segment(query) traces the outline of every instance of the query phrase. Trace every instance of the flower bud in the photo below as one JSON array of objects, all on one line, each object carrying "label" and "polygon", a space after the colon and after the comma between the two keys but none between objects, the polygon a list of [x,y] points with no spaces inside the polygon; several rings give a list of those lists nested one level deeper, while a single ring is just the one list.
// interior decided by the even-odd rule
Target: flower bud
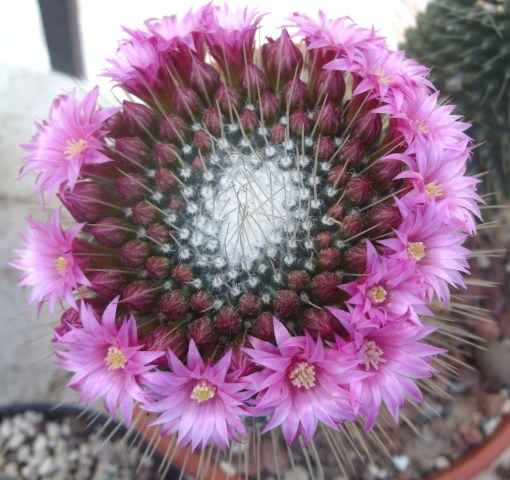
[{"label": "flower bud", "polygon": [[172,320],[182,320],[187,312],[189,307],[189,303],[182,291],[178,290],[172,290],[172,291],[164,293],[159,303],[159,307],[161,312],[165,315]]},{"label": "flower bud", "polygon": [[335,135],[340,128],[341,116],[340,111],[336,109],[332,102],[328,100],[324,105],[320,105],[314,112],[314,121],[319,132],[323,135]]},{"label": "flower bud", "polygon": [[179,283],[184,284],[191,282],[194,278],[192,269],[190,265],[184,264],[178,264],[174,269],[172,273],[172,277]]},{"label": "flower bud", "polygon": [[273,121],[279,117],[281,110],[281,106],[279,101],[277,97],[270,91],[266,91],[260,96],[258,108],[262,113],[262,115],[264,122],[269,121]]},{"label": "flower bud", "polygon": [[332,270],[336,268],[339,262],[340,258],[340,251],[336,248],[331,247],[329,248],[325,248],[320,250],[318,256],[318,262],[321,267],[326,270]]},{"label": "flower bud", "polygon": [[159,165],[163,166],[168,166],[175,165],[178,161],[179,157],[178,152],[175,146],[171,144],[165,143],[156,143],[154,147],[154,156]]},{"label": "flower bud", "polygon": [[173,172],[166,168],[162,168],[156,172],[155,177],[155,181],[158,188],[163,192],[167,192],[173,189],[177,185],[177,181]]},{"label": "flower bud", "polygon": [[311,283],[311,289],[315,299],[326,304],[337,302],[341,297],[341,292],[338,287],[342,282],[342,277],[332,272],[326,272],[313,276]]},{"label": "flower bud", "polygon": [[351,204],[356,206],[365,204],[372,198],[373,194],[373,189],[371,184],[367,177],[360,175],[351,178],[345,187],[345,193],[346,197]]},{"label": "flower bud", "polygon": [[364,151],[363,144],[360,140],[354,139],[353,140],[349,140],[344,143],[339,152],[339,157],[340,163],[345,164],[349,168],[354,168],[358,166],[362,161],[364,157]]},{"label": "flower bud", "polygon": [[213,301],[211,297],[207,292],[202,290],[193,294],[190,301],[192,309],[196,311],[201,313],[206,311],[210,309],[213,305]]},{"label": "flower bud", "polygon": [[192,62],[190,76],[190,84],[199,94],[204,100],[209,100],[211,92],[215,92],[220,82],[220,78],[219,74],[213,66],[194,57]]},{"label": "flower bud", "polygon": [[137,137],[125,137],[121,138],[117,138],[115,142],[115,148],[118,160],[124,168],[135,169],[140,165],[147,164],[151,156],[151,151],[141,139]]},{"label": "flower bud", "polygon": [[212,148],[212,140],[210,134],[204,131],[197,131],[194,134],[192,145],[198,150],[204,153],[209,152]]},{"label": "flower bud", "polygon": [[234,333],[238,330],[241,324],[241,317],[239,313],[235,308],[231,307],[224,307],[219,310],[218,314],[214,318],[214,324],[217,330],[223,333],[229,334]]},{"label": "flower bud", "polygon": [[361,217],[358,215],[354,214],[344,217],[341,221],[340,226],[338,232],[340,238],[345,240],[349,239],[358,234],[362,231],[363,227],[363,223]]},{"label": "flower bud", "polygon": [[167,138],[172,142],[178,142],[185,145],[188,134],[188,126],[186,122],[179,116],[174,114],[169,114],[165,115],[161,123],[160,129],[161,135]]},{"label": "flower bud", "polygon": [[139,103],[136,103],[125,100],[123,103],[123,109],[124,119],[130,131],[132,136],[151,137],[156,130],[156,118],[151,109],[144,105]]},{"label": "flower bud", "polygon": [[203,170],[204,166],[204,162],[202,158],[201,157],[197,155],[192,161],[192,165],[191,163],[192,168],[194,171],[198,171]]},{"label": "flower bud", "polygon": [[276,292],[273,303],[273,306],[276,312],[283,317],[288,317],[296,314],[299,309],[300,305],[300,298],[294,291],[290,290],[280,290]]},{"label": "flower bud", "polygon": [[282,85],[295,78],[299,78],[303,64],[303,57],[301,53],[289,36],[288,32],[284,28],[280,37],[275,40],[268,38],[268,43],[263,45],[262,50],[262,56],[264,68],[268,77],[273,85]]},{"label": "flower bud", "polygon": [[221,84],[216,93],[215,99],[220,109],[224,114],[229,115],[233,115],[233,111],[239,111],[240,106],[241,102],[241,98],[238,91],[232,87]]},{"label": "flower bud", "polygon": [[245,315],[256,315],[260,309],[261,309],[262,305],[261,301],[258,296],[250,293],[245,293],[239,298],[238,308],[241,313]]},{"label": "flower bud", "polygon": [[366,269],[366,243],[359,243],[345,252],[344,257],[345,270],[351,273],[360,274],[364,273]]},{"label": "flower bud", "polygon": [[115,139],[121,137],[129,136],[130,134],[128,127],[124,119],[123,111],[118,111],[107,119],[104,124],[104,131],[108,132],[108,136]]},{"label": "flower bud", "polygon": [[169,235],[168,228],[161,224],[152,224],[148,229],[147,235],[149,239],[153,240],[157,243],[164,243],[169,240]]},{"label": "flower bud", "polygon": [[393,179],[402,172],[403,163],[399,160],[393,160],[378,160],[369,168],[368,173],[370,179],[376,190],[385,191],[389,189],[393,184]]},{"label": "flower bud", "polygon": [[129,202],[140,200],[146,196],[148,187],[145,175],[137,173],[131,172],[127,174],[119,176],[115,181],[116,191],[121,198]]},{"label": "flower bud", "polygon": [[264,312],[256,318],[253,327],[252,332],[255,337],[260,339],[264,341],[274,342],[275,338],[273,318],[273,314],[269,312]]},{"label": "flower bud", "polygon": [[259,119],[256,113],[252,109],[245,108],[241,113],[240,118],[240,122],[242,126],[245,133],[251,133],[255,131],[259,125]]},{"label": "flower bud", "polygon": [[115,217],[107,217],[98,221],[95,225],[91,226],[89,230],[99,244],[109,248],[120,248],[134,233],[129,232],[129,225],[122,219]]},{"label": "flower bud", "polygon": [[335,151],[335,146],[333,140],[329,137],[320,137],[318,143],[314,148],[315,148],[314,152],[316,152],[319,160],[328,161],[334,155]]},{"label": "flower bud", "polygon": [[332,236],[331,232],[327,231],[323,231],[318,234],[314,239],[315,244],[319,247],[321,248],[325,248],[329,247],[332,241]]},{"label": "flower bud", "polygon": [[244,346],[243,343],[239,341],[233,341],[231,347],[232,356],[231,359],[231,364],[228,372],[236,372],[236,375],[248,375],[257,371],[257,366],[252,362],[250,357],[245,353],[244,348],[250,346],[247,342]]},{"label": "flower bud", "polygon": [[216,345],[218,341],[218,334],[215,329],[208,317],[202,317],[195,320],[190,323],[188,329],[188,334],[189,338],[193,340],[198,348],[203,348],[212,347]]},{"label": "flower bud", "polygon": [[184,87],[177,87],[172,95],[172,103],[176,113],[180,115],[185,118],[193,119],[193,116],[198,113],[201,107],[201,103],[199,98],[195,91],[191,89]]},{"label": "flower bud", "polygon": [[104,270],[102,271],[97,271],[91,272],[88,276],[91,283],[90,289],[97,293],[99,296],[109,300],[122,293],[130,278],[125,273],[112,270]]},{"label": "flower bud", "polygon": [[145,280],[137,280],[126,287],[122,296],[123,300],[127,307],[131,308],[131,309],[141,313],[148,313],[155,305],[155,294],[153,285],[149,282]]},{"label": "flower bud", "polygon": [[116,208],[116,199],[106,188],[94,182],[78,182],[72,191],[68,190],[62,192],[58,194],[61,201],[77,222],[83,222],[94,223],[107,216],[117,216],[121,213],[120,208]]},{"label": "flower bud", "polygon": [[286,105],[290,111],[292,111],[298,108],[304,108],[308,103],[308,91],[305,83],[298,78],[288,81],[285,85],[283,91],[283,97]]},{"label": "flower bud", "polygon": [[343,218],[344,212],[344,207],[340,204],[334,204],[328,211],[327,216],[338,221],[339,221]]},{"label": "flower bud", "polygon": [[182,206],[182,202],[178,197],[174,196],[173,195],[169,203],[169,207],[172,211],[176,211],[176,212],[180,210]]},{"label": "flower bud", "polygon": [[302,321],[303,328],[307,330],[315,340],[319,336],[324,340],[333,340],[335,334],[342,330],[339,320],[328,311],[324,309],[320,310],[321,309],[312,308],[305,311]]},{"label": "flower bud", "polygon": [[343,99],[345,92],[345,82],[343,72],[334,70],[321,70],[315,81],[314,88],[314,92],[317,103],[321,103],[326,99],[338,105]]},{"label": "flower bud", "polygon": [[312,123],[306,112],[302,109],[298,109],[290,116],[289,121],[289,127],[291,132],[296,136],[300,137],[304,134],[305,136],[311,131]]},{"label": "flower bud", "polygon": [[286,130],[285,126],[279,123],[278,122],[273,128],[271,132],[271,138],[274,143],[278,144],[283,143],[286,137]]},{"label": "flower bud", "polygon": [[144,266],[146,261],[150,254],[151,249],[148,243],[140,240],[135,239],[128,242],[122,246],[120,253],[120,257],[122,262],[127,266],[134,268],[140,268]]},{"label": "flower bud", "polygon": [[382,123],[380,115],[377,113],[366,112],[358,115],[353,124],[352,129],[355,136],[365,143],[371,143],[376,141],[380,136],[382,129]]},{"label": "flower bud", "polygon": [[216,108],[208,108],[205,112],[203,116],[203,123],[208,132],[214,135],[217,135],[221,133],[223,124],[222,119],[220,114]]},{"label": "flower bud", "polygon": [[169,275],[171,266],[169,258],[158,256],[152,256],[147,259],[146,264],[146,268],[149,275],[156,280],[162,280],[166,279]]},{"label": "flower bud", "polygon": [[263,71],[258,67],[251,63],[246,65],[241,75],[240,82],[241,87],[244,93],[253,98],[258,98],[267,88],[267,79]]},{"label": "flower bud", "polygon": [[369,233],[374,236],[379,236],[399,227],[402,221],[402,217],[399,208],[393,205],[381,204],[372,208],[367,214],[366,223],[368,227],[374,227]]},{"label": "flower bud", "polygon": [[[182,359],[186,353],[187,347],[187,340],[185,334],[180,330],[163,325],[159,326],[148,335],[145,340],[145,350],[150,351],[161,351],[166,352],[170,349],[178,358]],[[160,366],[167,366],[167,359],[166,355],[162,355],[155,360],[154,363]]]},{"label": "flower bud", "polygon": [[147,227],[154,223],[157,216],[157,212],[153,205],[146,201],[142,201],[135,205],[132,209],[133,220],[139,225]]},{"label": "flower bud", "polygon": [[349,175],[346,168],[343,166],[336,166],[329,171],[328,178],[328,183],[332,186],[336,188],[341,187],[345,185],[349,179]]},{"label": "flower bud", "polygon": [[292,290],[297,291],[301,291],[308,287],[310,280],[309,274],[305,271],[301,270],[295,270],[288,273],[287,279],[287,286]]},{"label": "flower bud", "polygon": [[53,342],[57,344],[61,337],[71,330],[71,327],[78,328],[84,328],[80,318],[80,312],[73,308],[69,308],[62,313],[60,320],[60,325],[54,329],[54,335]]}]

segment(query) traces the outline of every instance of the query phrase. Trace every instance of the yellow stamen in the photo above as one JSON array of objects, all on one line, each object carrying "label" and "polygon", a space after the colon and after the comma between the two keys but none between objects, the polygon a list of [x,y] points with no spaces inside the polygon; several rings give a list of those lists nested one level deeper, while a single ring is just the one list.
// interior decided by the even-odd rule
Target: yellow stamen
[{"label": "yellow stamen", "polygon": [[54,262],[54,264],[56,272],[60,274],[61,273],[65,270],[66,267],[68,262],[67,261],[64,257],[60,256]]},{"label": "yellow stamen", "polygon": [[76,155],[82,151],[86,146],[87,144],[86,140],[82,139],[77,140],[73,139],[72,139],[67,142],[66,148],[65,146],[64,153],[65,159],[69,161],[70,160]]},{"label": "yellow stamen", "polygon": [[425,134],[429,134],[430,132],[430,130],[429,126],[425,120],[415,120],[415,123],[417,127],[418,132]]},{"label": "yellow stamen", "polygon": [[387,75],[386,75],[385,71],[381,68],[379,68],[375,70],[375,73],[378,77],[379,75],[379,82],[386,85],[391,83],[391,77]]},{"label": "yellow stamen", "polygon": [[368,295],[372,302],[377,303],[381,303],[385,301],[387,296],[387,291],[381,286],[374,286],[376,287],[372,287],[368,292]]},{"label": "yellow stamen", "polygon": [[430,199],[431,198],[441,196],[443,193],[443,189],[442,185],[437,182],[437,180],[425,185],[425,189]]},{"label": "yellow stamen", "polygon": [[214,397],[216,393],[216,387],[206,381],[202,380],[193,388],[190,398],[197,401],[198,403],[202,403],[208,401]]},{"label": "yellow stamen", "polygon": [[366,348],[364,354],[363,362],[365,366],[366,372],[372,367],[377,371],[379,363],[384,363],[388,362],[385,359],[381,358],[384,353],[382,349],[373,341],[367,341]]},{"label": "yellow stamen", "polygon": [[305,389],[309,389],[315,386],[315,366],[305,361],[298,364],[289,374],[289,378],[294,386],[298,388],[304,387]]},{"label": "yellow stamen", "polygon": [[425,256],[425,250],[426,248],[423,242],[409,242],[407,248],[408,254],[411,259],[418,262],[418,261],[422,260]]},{"label": "yellow stamen", "polygon": [[127,359],[119,347],[115,346],[109,346],[107,355],[105,358],[105,363],[110,371],[121,369],[125,367],[127,363]]}]

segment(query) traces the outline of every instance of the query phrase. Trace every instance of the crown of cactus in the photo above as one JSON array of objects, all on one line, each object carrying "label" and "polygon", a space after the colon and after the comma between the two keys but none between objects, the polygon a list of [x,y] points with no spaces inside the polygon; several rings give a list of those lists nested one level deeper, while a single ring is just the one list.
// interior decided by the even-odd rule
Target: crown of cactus
[{"label": "crown of cactus", "polygon": [[329,20],[322,12],[317,20],[298,13],[287,19],[289,29],[255,49],[255,36],[262,16],[253,11],[208,5],[180,20],[174,16],[146,22],[144,30],[128,30],[106,73],[122,89],[139,100],[123,102],[119,108],[99,108],[97,88],[78,101],[74,92],[58,98],[30,144],[22,176],[36,171],[36,187],[44,203],[55,194],[77,223],[65,231],[61,225],[62,207],[45,224],[31,218],[14,266],[23,271],[21,284],[32,287],[31,301],[67,306],[53,337],[60,366],[74,373],[70,383],[87,403],[102,398],[113,417],[119,408],[126,423],[131,421],[134,401],[155,414],[164,434],[177,433],[179,445],[228,447],[232,439],[246,438],[248,425],[259,425],[264,433],[278,427],[289,445],[300,435],[309,444],[320,422],[336,431],[341,423],[364,418],[366,431],[372,428],[384,403],[397,422],[405,399],[424,400],[417,382],[434,374],[433,359],[444,350],[426,343],[435,328],[421,323],[434,296],[448,303],[450,286],[462,286],[469,251],[461,245],[474,231],[478,211],[477,180],[465,176],[470,140],[452,106],[438,106],[438,94],[426,78],[428,69],[387,48],[384,39],[344,18]]},{"label": "crown of cactus", "polygon": [[454,100],[461,114],[474,123],[470,133],[480,145],[473,151],[473,162],[470,168],[478,173],[489,172],[485,188],[486,193],[496,192],[500,201],[509,198],[510,194],[510,2],[506,0],[434,0],[429,3],[425,12],[417,16],[417,27],[407,30],[405,48],[408,55],[431,67],[431,77],[443,96]]}]

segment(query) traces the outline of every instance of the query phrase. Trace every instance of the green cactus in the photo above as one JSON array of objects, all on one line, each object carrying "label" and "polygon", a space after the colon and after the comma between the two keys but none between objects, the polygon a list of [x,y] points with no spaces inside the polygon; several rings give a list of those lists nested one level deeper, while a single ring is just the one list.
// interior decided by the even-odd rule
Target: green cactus
[{"label": "green cactus", "polygon": [[510,200],[510,0],[432,0],[424,13],[418,15],[417,26],[406,31],[406,42],[402,46],[410,57],[415,57],[419,62],[431,67],[432,80],[445,98],[451,98],[458,106],[458,111],[474,124],[469,132],[479,146],[474,149],[471,169],[476,173],[489,172],[482,193],[496,192],[498,201]]}]

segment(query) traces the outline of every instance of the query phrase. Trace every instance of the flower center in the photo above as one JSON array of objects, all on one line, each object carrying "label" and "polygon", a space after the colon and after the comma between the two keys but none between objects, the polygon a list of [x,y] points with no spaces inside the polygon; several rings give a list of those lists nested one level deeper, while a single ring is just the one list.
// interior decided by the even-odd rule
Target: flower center
[{"label": "flower center", "polygon": [[385,359],[381,358],[384,353],[382,349],[373,341],[368,341],[366,345],[365,354],[364,352],[363,362],[365,366],[367,372],[372,366],[376,370],[378,370],[379,363],[384,363],[388,362]]},{"label": "flower center", "polygon": [[408,254],[411,259],[417,262],[421,260],[425,257],[425,250],[426,248],[423,242],[409,242],[407,248]]},{"label": "flower center", "polygon": [[418,132],[421,133],[426,134],[430,133],[430,129],[429,126],[425,120],[415,120],[415,124]]},{"label": "flower center", "polygon": [[375,73],[378,77],[379,75],[379,82],[385,85],[390,84],[391,82],[391,77],[387,75],[383,69],[381,68],[379,68],[375,70]]},{"label": "flower center", "polygon": [[68,141],[66,146],[64,150],[64,155],[66,160],[70,160],[79,153],[86,147],[87,143],[85,139],[80,139],[76,140],[72,139]]},{"label": "flower center", "polygon": [[368,290],[368,296],[374,304],[375,303],[381,303],[385,301],[387,296],[387,291],[381,286],[375,286]]},{"label": "flower center", "polygon": [[122,369],[126,366],[127,362],[127,358],[119,347],[115,346],[109,346],[107,354],[104,361],[110,371]]},{"label": "flower center", "polygon": [[429,197],[430,198],[441,196],[443,193],[443,188],[441,184],[439,184],[437,180],[435,180],[425,186],[425,190]]},{"label": "flower center", "polygon": [[216,386],[215,386],[204,380],[202,380],[195,385],[191,394],[190,398],[197,401],[199,403],[207,402],[215,396],[216,392]]},{"label": "flower center", "polygon": [[316,377],[315,370],[315,366],[305,361],[304,361],[297,364],[292,370],[289,375],[291,382],[295,387],[309,389],[315,386],[315,381]]},{"label": "flower center", "polygon": [[68,262],[67,261],[64,257],[60,256],[54,262],[54,267],[56,271],[58,274],[62,273],[65,269],[67,265]]}]

